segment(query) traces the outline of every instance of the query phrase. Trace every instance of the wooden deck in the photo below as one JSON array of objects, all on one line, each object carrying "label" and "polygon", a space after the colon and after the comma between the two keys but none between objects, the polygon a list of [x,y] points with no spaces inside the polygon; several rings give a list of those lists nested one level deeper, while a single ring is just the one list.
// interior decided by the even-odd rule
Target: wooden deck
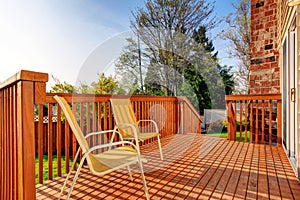
[{"label": "wooden deck", "polygon": [[[210,137],[198,134],[185,134],[166,137],[162,141],[165,161],[161,161],[157,149],[157,145],[152,143],[142,147],[142,154],[148,159],[148,163],[144,163],[145,174],[151,199],[267,199],[300,199],[300,186],[288,161],[282,148],[266,145],[237,142],[230,141],[216,137]],[[83,169],[72,193],[71,199],[145,199],[141,178],[139,173],[133,173],[134,182],[130,181],[128,174],[125,170],[111,173],[101,177],[93,176],[87,169]],[[49,181],[42,185],[37,185],[36,194],[37,199],[57,199],[59,192],[65,178],[58,178],[53,181]]]}]

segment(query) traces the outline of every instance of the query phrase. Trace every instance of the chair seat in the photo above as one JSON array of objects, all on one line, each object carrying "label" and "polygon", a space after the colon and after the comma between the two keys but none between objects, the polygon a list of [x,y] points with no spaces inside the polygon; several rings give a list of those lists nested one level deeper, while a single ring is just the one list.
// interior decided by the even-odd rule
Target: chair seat
[{"label": "chair seat", "polygon": [[[122,146],[111,150],[106,151],[102,153],[96,154],[91,154],[90,157],[93,167],[94,171],[98,173],[104,172],[111,169],[114,170],[121,168],[129,163],[134,163],[138,161],[137,154],[137,152],[130,146]],[[141,156],[141,161],[143,162],[147,162],[147,160]]]},{"label": "chair seat", "polygon": [[[145,132],[147,133],[137,133],[139,140],[145,140],[156,137],[159,135],[160,135],[160,133],[154,132],[147,132],[149,133]],[[125,139],[134,139],[134,137],[130,135],[128,135],[123,138]]]}]

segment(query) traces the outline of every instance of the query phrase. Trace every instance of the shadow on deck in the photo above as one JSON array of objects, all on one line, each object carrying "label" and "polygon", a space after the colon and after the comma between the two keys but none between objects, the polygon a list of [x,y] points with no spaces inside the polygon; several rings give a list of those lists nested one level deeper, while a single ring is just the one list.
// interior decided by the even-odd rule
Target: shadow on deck
[{"label": "shadow on deck", "polygon": [[[300,186],[282,148],[265,145],[228,141],[225,139],[197,134],[186,134],[182,135],[173,135],[162,139],[163,151],[165,160],[161,162],[156,143],[149,144],[142,147],[142,154],[149,160],[144,165],[146,179],[151,199],[231,199],[235,198],[240,199],[279,199],[283,198],[292,199],[297,199],[300,195]],[[71,195],[71,199],[141,199],[145,199],[141,178],[139,173],[133,173],[133,182],[130,181],[127,171],[123,170],[111,173],[101,177],[92,175],[87,169],[83,169]],[[57,199],[65,177],[37,185],[36,194],[37,199]],[[137,168],[132,170],[136,172]]]}]

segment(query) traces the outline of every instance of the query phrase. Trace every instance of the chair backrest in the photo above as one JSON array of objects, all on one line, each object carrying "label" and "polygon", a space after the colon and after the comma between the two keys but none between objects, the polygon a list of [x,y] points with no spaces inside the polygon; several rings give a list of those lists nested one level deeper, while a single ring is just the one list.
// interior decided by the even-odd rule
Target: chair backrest
[{"label": "chair backrest", "polygon": [[73,113],[69,105],[63,97],[60,97],[56,95],[55,94],[54,99],[57,101],[61,108],[76,138],[83,152],[85,152],[89,150],[89,146],[80,127],[77,122]]},{"label": "chair backrest", "polygon": [[[133,124],[136,128],[137,131],[139,131],[137,124],[137,122],[133,108],[129,98],[125,99],[115,98],[111,98],[110,100],[114,117],[115,120],[117,125],[126,123],[127,124]],[[123,136],[131,136],[134,134],[133,133],[132,129],[128,128],[124,129],[125,128],[120,128],[120,131]]]}]

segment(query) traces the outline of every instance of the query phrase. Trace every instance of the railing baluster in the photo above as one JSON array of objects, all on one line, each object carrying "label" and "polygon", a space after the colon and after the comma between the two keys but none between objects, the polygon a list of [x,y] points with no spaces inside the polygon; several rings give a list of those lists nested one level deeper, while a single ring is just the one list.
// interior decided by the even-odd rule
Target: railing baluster
[{"label": "railing baluster", "polygon": [[242,117],[243,113],[242,104],[243,106],[243,101],[240,100],[239,102],[240,106],[239,110],[240,108],[240,142],[242,142],[242,133],[243,121]]},{"label": "railing baluster", "polygon": [[261,103],[262,115],[262,123],[261,121],[262,125],[261,128],[262,126],[262,135],[261,138],[262,136],[261,142],[262,140],[262,144],[265,144],[265,110],[264,101],[263,99]]},{"label": "railing baluster", "polygon": [[[80,122],[79,120],[80,127],[83,132],[84,135],[86,135],[86,132],[84,126],[84,104],[85,103],[81,102],[79,104],[79,110],[80,108],[79,112],[79,116]],[[80,160],[81,160],[83,155],[82,154],[82,149],[80,152]]]},{"label": "railing baluster", "polygon": [[[98,105],[98,131],[102,131],[105,130],[104,127],[104,106],[103,102],[99,102]],[[96,137],[96,141],[97,145],[103,144],[103,135],[97,135]],[[102,152],[102,149],[98,149],[97,151],[96,149],[96,153]]]},{"label": "railing baluster", "polygon": [[103,109],[104,117],[104,122],[103,126],[104,130],[107,130],[107,117],[108,119],[107,114],[107,104],[105,101],[103,107],[104,105]]},{"label": "railing baluster", "polygon": [[256,117],[255,121],[256,119],[255,128],[255,143],[258,144],[259,142],[259,102],[260,101],[256,100]]},{"label": "railing baluster", "polygon": [[[107,102],[108,110],[108,118],[109,116],[108,121],[108,129],[112,130],[113,128],[113,119],[112,114],[113,116],[111,106],[110,107],[110,102]],[[109,133],[108,135],[108,139],[111,138],[112,134],[113,133]],[[116,139],[115,137],[114,139]]]},{"label": "railing baluster", "polygon": [[[108,128],[107,124],[108,126],[107,118],[108,118],[107,103],[108,102],[104,102],[103,105],[103,111],[104,115],[103,126],[104,130],[107,130]],[[106,141],[106,136],[102,135],[101,136],[101,144],[104,144]],[[101,151],[105,151],[107,149],[101,149]]]},{"label": "railing baluster", "polygon": [[57,108],[58,106],[57,111],[57,125],[56,130],[57,128],[56,132],[57,136],[56,134],[56,140],[57,146],[56,144],[57,158],[57,174],[60,178],[61,174],[61,122],[62,124],[61,115],[61,109],[58,105]]},{"label": "railing baluster", "polygon": [[109,115],[109,128],[110,130],[113,129],[113,123],[112,119],[113,121],[112,116],[112,112],[111,107],[109,102],[107,102],[107,104],[109,108],[108,107]]},{"label": "railing baluster", "polygon": [[[0,146],[4,146],[5,136],[4,131],[4,124],[3,126],[4,120],[5,119],[4,116],[5,116],[4,113],[5,113],[3,107],[4,109],[4,104],[5,104],[3,96],[3,92],[4,91],[0,90],[0,117],[1,115],[0,122]],[[4,162],[5,164],[4,155],[4,151],[0,151],[0,188],[3,188],[4,190],[4,176],[5,178],[4,171]],[[0,195],[0,199],[4,199],[4,192],[1,192]]]},{"label": "railing baluster", "polygon": [[86,131],[84,131],[85,130],[84,127],[84,114],[85,116],[84,111],[84,105],[82,102],[78,105],[80,105],[80,113],[79,111],[80,124],[79,122],[80,125],[81,131],[82,129],[84,133],[84,135],[86,135]]},{"label": "railing baluster", "polygon": [[234,120],[233,133],[233,141],[236,141],[236,137],[237,127],[236,129],[237,122],[236,124],[237,118],[237,102],[235,99],[234,104],[234,109],[233,116]]},{"label": "railing baluster", "polygon": [[39,169],[38,168],[39,179],[38,181],[41,185],[43,182],[43,143],[44,145],[43,140],[43,105],[39,104],[38,107],[38,155]]},{"label": "railing baluster", "polygon": [[[92,124],[93,122],[92,127],[92,131],[95,132],[97,131],[96,125],[97,121],[97,117],[96,112],[97,103],[95,102],[91,105],[93,106],[93,110],[92,113],[93,111]],[[92,138],[92,142],[93,146],[97,145],[96,140],[96,136],[93,136]]]},{"label": "railing baluster", "polygon": [[277,100],[277,144],[278,146],[282,146],[282,102],[281,100]]},{"label": "railing baluster", "polygon": [[253,141],[253,102],[251,99],[250,104],[250,143],[254,142]]},{"label": "railing baluster", "polygon": [[[4,190],[4,198],[2,199],[8,199],[9,197],[9,191],[8,182],[9,176],[6,174],[8,174],[9,166],[8,167],[9,160],[9,156],[8,158],[9,153],[8,151],[4,151],[4,170],[2,171],[6,172],[4,175],[4,184],[3,182]],[[8,120],[7,120],[5,121],[4,122],[4,135],[5,133],[4,142],[4,146],[3,144],[4,149],[8,149],[7,140],[8,142],[9,136],[7,133],[9,133],[8,126]],[[8,110],[8,103],[9,99],[7,96],[7,90],[4,90],[4,113],[9,113]]]},{"label": "railing baluster", "polygon": [[[12,105],[13,111],[12,109],[13,123],[13,129],[12,134],[14,138],[13,149],[14,149],[13,156],[14,156],[13,161],[13,172],[14,170],[13,177],[14,178],[13,181],[14,183],[13,188],[15,188],[14,191],[13,197],[17,197],[18,180],[17,176],[18,170],[18,155],[17,148],[18,146],[17,141],[18,143],[17,136],[17,97],[17,88],[14,84],[12,87],[12,98],[11,96]],[[1,124],[1,119],[0,122]],[[0,198],[1,200],[1,195]],[[1,117],[1,113],[0,115]],[[1,130],[1,126],[0,129]],[[1,152],[0,154],[1,156]],[[1,166],[0,168],[1,170]],[[1,185],[0,187],[1,189]],[[1,135],[1,132],[0,133]]]},{"label": "railing baluster", "polygon": [[53,126],[52,113],[52,109],[53,107],[51,103],[49,103],[48,106],[48,132],[48,151],[48,180],[52,180],[53,176],[52,156],[52,150],[53,134]]},{"label": "railing baluster", "polygon": [[[72,134],[72,154],[73,162],[77,162],[74,160],[77,150],[77,142],[76,138],[74,134]],[[78,103],[74,102],[72,104],[72,110],[76,120],[77,120],[76,115],[77,117],[77,104]],[[75,164],[74,166],[74,170],[76,170],[77,169],[77,165]],[[57,105],[59,108],[58,104]]]},{"label": "railing baluster", "polygon": [[[146,116],[145,103],[143,100],[141,103],[141,109],[142,111],[140,120],[141,119],[146,119]],[[142,122],[141,125],[141,131],[144,132],[145,130],[144,131],[145,123],[146,122]]]},{"label": "railing baluster", "polygon": [[69,166],[70,160],[69,146],[70,136],[70,128],[68,123],[66,119],[65,120],[65,173],[69,173],[70,164]]},{"label": "railing baluster", "polygon": [[[11,188],[12,186],[12,180],[13,176],[12,171],[12,160],[13,162],[12,153],[12,137],[8,137],[8,148],[5,150],[7,150],[9,159],[7,165],[8,163],[8,188]],[[10,113],[12,112],[11,107],[11,95],[10,89],[11,89],[10,87],[7,91],[8,102],[7,105],[8,105],[7,108],[8,112],[6,113]],[[7,124],[9,134],[11,131],[11,119],[12,115],[10,115],[9,114]],[[12,198],[12,191],[14,190],[9,190],[9,198]]]},{"label": "railing baluster", "polygon": [[91,115],[90,108],[90,102],[87,102],[86,105],[86,133],[90,133],[91,131],[90,113]]},{"label": "railing baluster", "polygon": [[272,100],[270,100],[269,103],[269,145],[272,145],[272,111],[273,113],[272,108],[273,110],[272,105]]},{"label": "railing baluster", "polygon": [[248,142],[248,111],[249,113],[248,108],[248,102],[249,101],[245,100],[245,135],[244,142]]}]

